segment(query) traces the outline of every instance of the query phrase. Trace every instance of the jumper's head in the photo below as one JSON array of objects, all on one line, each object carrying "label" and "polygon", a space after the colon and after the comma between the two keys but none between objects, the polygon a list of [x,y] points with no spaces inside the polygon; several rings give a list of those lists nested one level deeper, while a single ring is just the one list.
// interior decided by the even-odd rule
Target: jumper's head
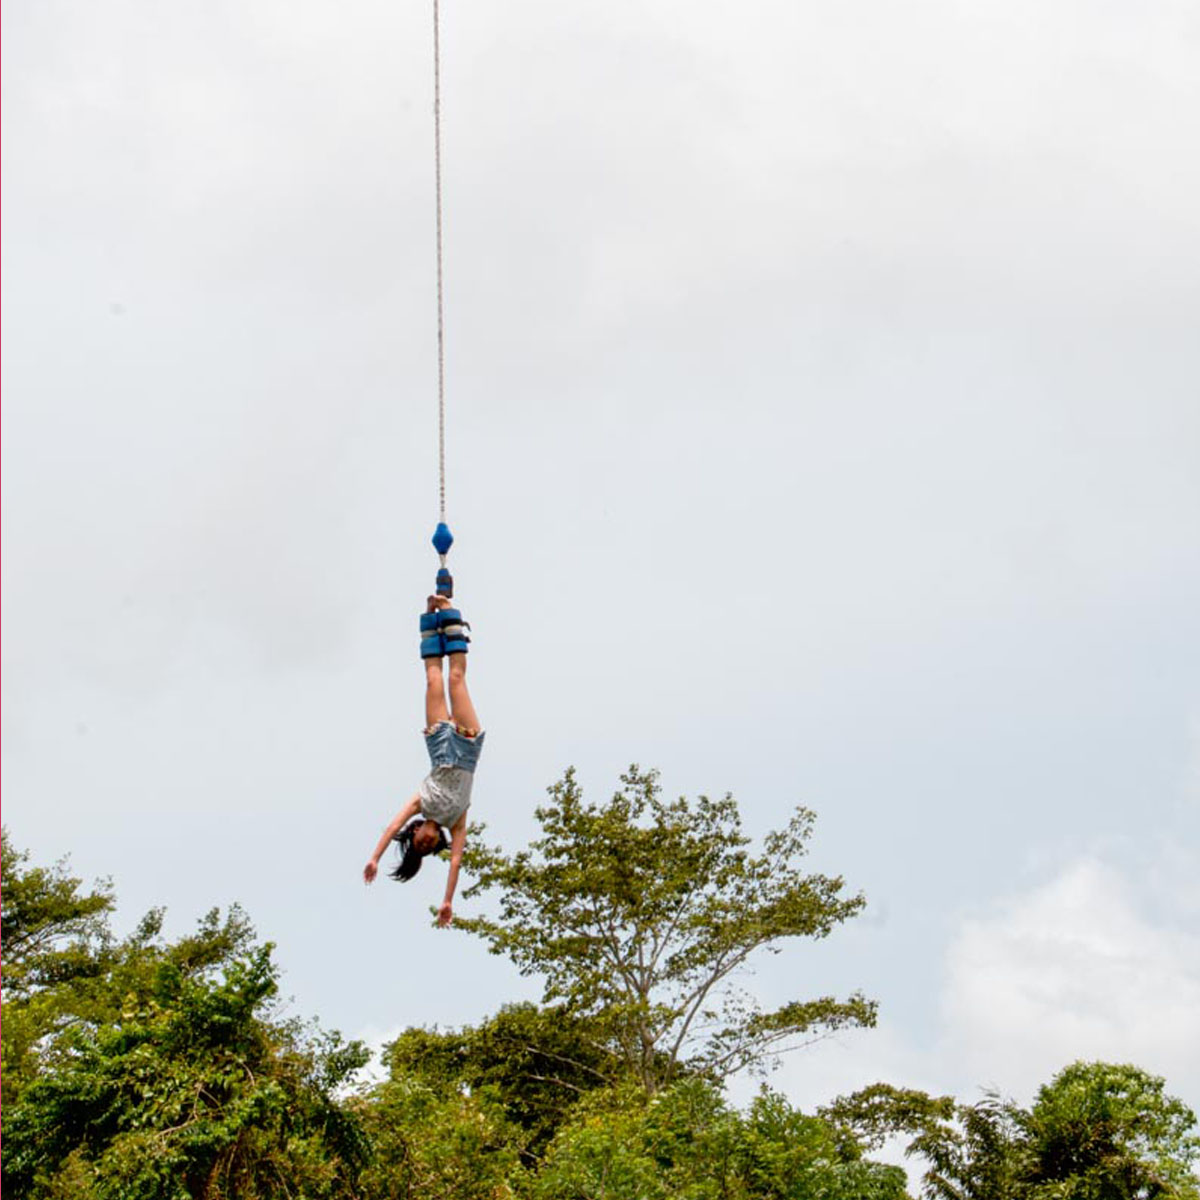
[{"label": "jumper's head", "polygon": [[405,882],[413,878],[420,869],[424,857],[445,849],[448,844],[444,831],[437,822],[421,818],[407,825],[396,834],[393,839],[398,843],[402,856],[400,861],[390,876],[397,881]]},{"label": "jumper's head", "polygon": [[414,829],[412,841],[413,848],[423,856],[435,853],[444,845],[444,838],[441,828],[436,821],[425,820]]}]

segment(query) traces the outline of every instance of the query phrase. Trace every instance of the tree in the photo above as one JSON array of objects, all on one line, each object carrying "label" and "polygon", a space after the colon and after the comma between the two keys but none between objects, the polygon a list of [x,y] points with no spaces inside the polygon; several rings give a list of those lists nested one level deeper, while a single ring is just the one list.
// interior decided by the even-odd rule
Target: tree
[{"label": "tree", "polygon": [[1023,1123],[1030,1159],[1027,1175],[1030,1200],[1192,1200],[1200,1195],[1200,1184],[1192,1170],[1200,1153],[1195,1114],[1179,1100],[1165,1094],[1165,1080],[1131,1065],[1078,1061],[1059,1072],[1050,1083],[1042,1087]]},{"label": "tree", "polygon": [[350,1197],[352,1179],[365,1160],[365,1145],[354,1121],[340,1111],[331,1093],[367,1056],[360,1046],[344,1046],[337,1037],[308,1038],[301,1027],[265,1021],[261,1011],[277,990],[269,944],[227,965],[220,979],[187,976],[171,962],[159,963],[149,995],[129,998],[120,1020],[93,1030],[77,1026],[65,1034],[69,1051],[55,1068],[29,1084],[17,1105],[4,1107],[4,1186],[18,1196],[53,1194],[65,1171],[74,1181],[85,1177],[96,1200],[144,1200],[240,1197],[248,1199],[300,1192],[316,1197]]},{"label": "tree", "polygon": [[915,1136],[943,1128],[955,1115],[958,1107],[951,1096],[933,1097],[920,1090],[901,1088],[878,1082],[845,1097],[840,1097],[819,1109],[820,1115],[840,1129],[853,1141],[877,1150],[889,1138],[901,1133]]},{"label": "tree", "polygon": [[208,913],[195,933],[168,944],[161,937],[163,913],[152,910],[131,937],[118,942],[108,933],[109,891],[83,896],[62,868],[29,870],[5,839],[4,927],[13,932],[14,983],[4,994],[3,1184],[5,1195],[32,1200],[248,1200],[292,1194],[319,1200],[350,1200],[368,1149],[357,1119],[338,1104],[337,1092],[369,1056],[363,1047],[276,1014],[277,973],[269,944],[258,945],[242,911]]},{"label": "tree", "polygon": [[513,1182],[524,1182],[525,1174],[518,1157],[523,1132],[509,1121],[502,1109],[489,1095],[468,1095],[431,1087],[417,1079],[393,1078],[374,1088],[368,1095],[350,1103],[372,1143],[371,1161],[360,1175],[361,1196],[376,1200],[510,1200],[515,1194]]},{"label": "tree", "polygon": [[878,1148],[889,1136],[904,1135],[910,1139],[905,1154],[924,1158],[928,1165],[922,1180],[922,1196],[929,1200],[1017,1200],[1024,1154],[1019,1109],[989,1091],[977,1105],[960,1105],[949,1096],[933,1097],[924,1092],[878,1083],[835,1101],[821,1110],[822,1115],[871,1148]]},{"label": "tree", "polygon": [[986,1091],[982,1100],[972,1105],[955,1106],[956,1126],[948,1124],[921,1132],[909,1145],[907,1153],[924,1157],[929,1164],[923,1179],[922,1195],[928,1200],[1017,1200],[1024,1195],[1027,1155],[1021,1128],[1021,1111],[1010,1101],[1004,1101],[994,1091]]},{"label": "tree", "polygon": [[0,930],[3,958],[3,999],[25,998],[42,989],[98,974],[102,969],[101,952],[112,943],[107,922],[115,904],[110,886],[106,881],[87,894],[80,892],[82,881],[69,875],[62,860],[51,868],[25,867],[30,855],[13,847],[7,829],[0,829],[0,875],[3,879],[3,900]]},{"label": "tree", "polygon": [[926,1159],[922,1193],[926,1200],[1200,1200],[1200,1183],[1193,1172],[1200,1150],[1194,1114],[1180,1100],[1166,1095],[1164,1081],[1133,1066],[1078,1062],[1061,1070],[1040,1092],[1029,1110],[989,1090],[975,1105],[956,1104],[948,1097],[932,1098],[923,1093],[876,1084],[824,1108],[823,1114],[871,1146],[896,1133],[910,1137],[906,1153]]},{"label": "tree", "polygon": [[618,1082],[622,1067],[588,1021],[574,1016],[560,1006],[544,1009],[530,1003],[508,1005],[481,1025],[456,1031],[409,1029],[384,1048],[383,1058],[393,1081],[417,1081],[437,1095],[488,1095],[522,1135],[521,1155],[526,1162],[536,1161],[582,1097]]},{"label": "tree", "polygon": [[824,1200],[907,1200],[906,1175],[902,1168],[870,1161],[864,1157],[864,1146],[841,1138],[827,1120],[795,1111],[781,1095],[764,1090],[755,1100],[745,1118],[745,1134],[742,1153],[747,1180],[755,1186],[755,1194],[786,1200],[802,1197]]},{"label": "tree", "polygon": [[841,1144],[829,1123],[793,1110],[781,1096],[764,1091],[743,1115],[727,1105],[713,1082],[691,1077],[649,1096],[637,1086],[593,1094],[582,1103],[573,1120],[559,1131],[530,1190],[538,1200],[906,1200],[903,1170],[863,1159],[859,1147]]},{"label": "tree", "polygon": [[255,933],[243,910],[234,905],[223,919],[215,909],[206,915],[193,934],[167,945],[161,941],[164,911],[156,908],[145,915],[130,936],[118,942],[108,924],[116,903],[107,880],[85,893],[80,880],[69,874],[63,861],[50,868],[28,867],[29,853],[17,850],[3,831],[3,1073],[6,1105],[16,1102],[24,1086],[54,1064],[67,1049],[59,1035],[72,1027],[98,1028],[118,1018],[130,994],[145,994],[160,963],[174,963],[186,975],[197,975],[250,951]]},{"label": "tree", "polygon": [[751,855],[734,798],[663,801],[656,773],[632,767],[609,804],[586,804],[572,770],[548,791],[553,802],[536,810],[543,836],[514,856],[484,845],[468,850],[467,868],[477,877],[466,897],[495,889],[500,893],[499,916],[456,920],[457,927],[488,939],[492,952],[509,956],[523,973],[545,976],[545,1002],[558,1002],[600,1027],[629,1074],[652,1092],[689,1070],[718,1079],[842,1027],[874,1025],[877,1006],[858,993],[840,1001],[830,996],[792,1002],[766,1013],[734,983],[757,951],[777,952],[789,938],[822,938],[863,908],[862,896],[843,896],[842,878],[802,873],[798,865],[813,830],[814,814],[800,807],[782,830],[766,834],[763,853]]},{"label": "tree", "polygon": [[14,847],[6,829],[0,829],[0,873],[3,879],[3,900],[0,915],[0,943],[3,957],[2,972],[3,1021],[0,1036],[5,1105],[15,1102],[25,1084],[36,1075],[49,1036],[69,1022],[79,1005],[72,1001],[88,993],[113,963],[113,940],[108,925],[114,902],[110,884],[100,882],[92,892],[82,892],[82,881],[70,875],[63,860],[48,868],[27,866],[30,854]]}]

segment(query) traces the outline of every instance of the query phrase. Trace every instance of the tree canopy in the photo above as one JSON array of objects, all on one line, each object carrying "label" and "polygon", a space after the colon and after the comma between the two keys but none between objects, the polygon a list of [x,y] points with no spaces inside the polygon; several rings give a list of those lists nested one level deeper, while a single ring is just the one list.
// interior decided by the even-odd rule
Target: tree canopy
[{"label": "tree canopy", "polygon": [[778,952],[789,938],[821,939],[863,909],[862,895],[845,895],[843,879],[800,869],[815,820],[813,812],[799,807],[783,829],[765,834],[761,853],[752,853],[733,797],[664,800],[656,773],[632,768],[622,778],[622,788],[605,804],[588,803],[572,770],[550,789],[551,803],[536,809],[542,835],[528,849],[512,853],[479,844],[468,850],[467,867],[476,878],[466,897],[494,890],[500,899],[497,915],[457,919],[456,927],[487,939],[493,952],[509,957],[522,972],[545,978],[544,1002],[562,1002],[570,1012],[603,1024],[607,1039],[631,1075],[651,1092],[688,1072],[719,1079],[748,1066],[761,1066],[776,1054],[843,1027],[874,1025],[877,1005],[863,996],[798,998],[767,1013],[736,983],[756,952]]},{"label": "tree canopy", "polygon": [[475,855],[479,891],[496,890],[499,913],[463,922],[523,970],[546,978],[545,1002],[506,1005],[491,1017],[459,1029],[406,1028],[383,1048],[384,1078],[361,1079],[366,1048],[287,1014],[278,998],[279,969],[242,910],[210,911],[185,937],[165,938],[163,910],[154,909],[123,939],[109,928],[115,897],[106,881],[87,887],[63,863],[37,868],[3,836],[3,1189],[16,1200],[909,1200],[905,1172],[870,1156],[898,1134],[922,1172],[922,1200],[1198,1200],[1196,1116],[1157,1077],[1129,1064],[1078,1063],[1063,1068],[1026,1107],[990,1091],[972,1104],[880,1082],[809,1114],[764,1087],[751,1103],[736,1108],[723,1093],[722,1079],[738,1067],[764,1068],[777,1053],[842,1025],[871,1024],[875,1006],[861,997],[800,999],[765,1014],[734,983],[755,954],[828,934],[863,907],[840,880],[800,870],[814,819],[804,808],[753,851],[731,798],[663,801],[655,775],[633,768],[610,803],[586,805],[571,772],[552,789],[535,843],[513,854],[482,846]]},{"label": "tree canopy", "polygon": [[82,881],[70,875],[63,861],[51,867],[27,867],[29,853],[15,849],[6,829],[0,831],[0,873],[4,882],[3,910],[0,919],[0,938],[4,956],[3,993],[6,998],[26,998],[39,990],[96,974],[99,969],[99,953],[109,943],[108,920],[115,904],[110,885],[106,881],[87,893],[81,891]]},{"label": "tree canopy", "polygon": [[194,933],[170,943],[161,938],[163,912],[151,911],[128,939],[115,940],[107,924],[113,901],[107,887],[86,893],[64,867],[26,869],[27,856],[15,851],[4,836],[4,922],[13,939],[4,943],[4,1013],[3,1186],[6,1196],[74,1200],[244,1200],[302,1194],[317,1200],[350,1200],[368,1149],[357,1118],[337,1101],[337,1092],[369,1057],[361,1045],[283,1017],[274,1009],[279,980],[270,943],[258,944],[245,913],[208,913]]},{"label": "tree canopy", "polygon": [[1066,1067],[1040,1089],[1029,1113],[1020,1120],[1028,1155],[1027,1176],[1032,1200],[1138,1200],[1142,1197],[1200,1197],[1200,1185],[1192,1171],[1200,1155],[1200,1139],[1195,1134],[1196,1116],[1183,1102],[1165,1093],[1165,1081],[1131,1064],[1076,1063]]},{"label": "tree canopy", "polygon": [[925,1161],[922,1194],[927,1200],[1200,1200],[1200,1182],[1193,1171],[1200,1153],[1195,1114],[1179,1100],[1166,1094],[1164,1080],[1132,1065],[1076,1061],[1040,1089],[1030,1109],[989,1090],[974,1104],[957,1104],[952,1099],[879,1084],[833,1102],[822,1113],[869,1146],[877,1146],[890,1133],[908,1137],[907,1153]]},{"label": "tree canopy", "polygon": [[543,1008],[529,1003],[504,1006],[499,1013],[477,1026],[451,1032],[410,1028],[385,1047],[383,1059],[393,1081],[417,1081],[438,1095],[487,1095],[495,1100],[521,1132],[521,1154],[528,1160],[536,1160],[579,1102],[596,1091],[614,1088],[621,1082],[622,1064],[604,1043],[594,1023],[572,1015],[561,1006]]}]

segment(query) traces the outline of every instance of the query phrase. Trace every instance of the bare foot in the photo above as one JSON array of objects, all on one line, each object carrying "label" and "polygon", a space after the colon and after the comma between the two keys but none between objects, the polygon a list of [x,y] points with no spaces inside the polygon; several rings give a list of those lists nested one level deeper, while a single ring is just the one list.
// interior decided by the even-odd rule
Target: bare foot
[{"label": "bare foot", "polygon": [[438,595],[430,595],[427,599],[427,612],[433,612],[447,609],[453,606],[450,598]]}]

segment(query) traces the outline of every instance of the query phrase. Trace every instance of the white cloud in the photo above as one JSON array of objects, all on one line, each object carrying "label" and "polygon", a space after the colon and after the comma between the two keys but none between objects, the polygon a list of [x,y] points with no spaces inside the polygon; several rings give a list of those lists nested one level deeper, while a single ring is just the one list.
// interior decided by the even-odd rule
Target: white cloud
[{"label": "white cloud", "polygon": [[1131,1061],[1166,1077],[1170,1091],[1196,1101],[1200,1086],[1200,933],[1175,922],[1149,920],[1139,880],[1098,858],[1084,857],[1069,864],[1050,882],[1003,901],[988,915],[964,921],[949,948],[944,1003],[947,1054],[971,1077],[1025,1097],[1061,1067],[1079,1058]]}]

